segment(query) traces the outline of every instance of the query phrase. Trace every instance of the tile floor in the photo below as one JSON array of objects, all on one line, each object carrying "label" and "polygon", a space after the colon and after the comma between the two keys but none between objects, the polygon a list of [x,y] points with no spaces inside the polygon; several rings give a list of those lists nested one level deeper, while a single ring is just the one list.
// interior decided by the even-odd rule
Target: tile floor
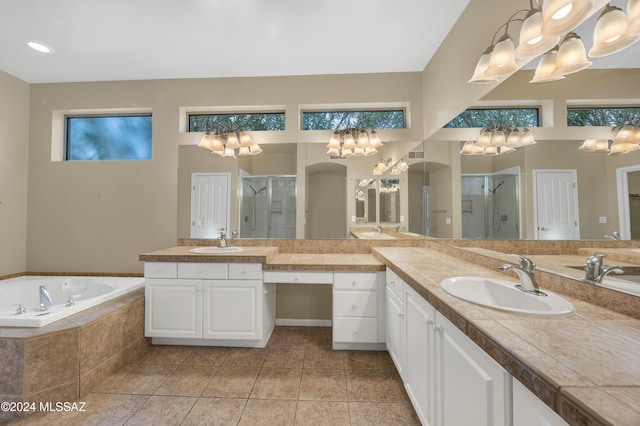
[{"label": "tile floor", "polygon": [[271,425],[420,425],[400,379],[387,352],[351,351],[335,351],[331,349],[331,328],[305,327],[276,327],[266,349],[168,346],[154,346],[144,358],[119,370],[100,384],[85,398],[86,412],[38,414],[11,424],[19,425]]}]

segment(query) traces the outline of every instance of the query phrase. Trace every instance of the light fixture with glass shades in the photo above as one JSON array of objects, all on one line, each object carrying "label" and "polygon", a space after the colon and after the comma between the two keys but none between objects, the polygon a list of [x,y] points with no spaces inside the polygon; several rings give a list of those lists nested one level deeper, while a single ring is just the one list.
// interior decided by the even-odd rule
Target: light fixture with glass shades
[{"label": "light fixture with glass shades", "polygon": [[636,118],[627,123],[612,128],[613,140],[585,140],[579,149],[585,152],[600,152],[612,155],[626,154],[640,149],[640,119]]},{"label": "light fixture with glass shades", "polygon": [[399,160],[397,163],[393,164],[392,158],[385,159],[381,158],[377,164],[375,165],[373,170],[372,175],[377,176],[381,175],[390,169],[391,169],[390,175],[399,175],[405,172],[409,169],[409,166],[404,159]]},{"label": "light fixture with glass shades", "polygon": [[518,148],[524,147],[537,144],[530,130],[525,127],[519,127],[513,124],[509,124],[505,126],[498,126],[494,124],[486,127],[482,129],[478,138],[476,141],[466,141],[460,151],[461,155],[472,155],[495,156],[511,152]]},{"label": "light fixture with glass shades", "polygon": [[327,146],[328,149],[327,154],[333,157],[340,157],[345,158],[353,156],[369,156],[374,155],[378,152],[377,149],[383,145],[377,133],[373,129],[368,133],[365,129],[353,128],[341,130],[336,130],[332,135]]},{"label": "light fixture with glass shades", "polygon": [[206,132],[201,139],[198,146],[207,149],[215,155],[225,158],[235,158],[238,156],[257,155],[263,151],[258,144],[253,142],[248,132],[244,131],[224,130],[222,131],[217,131],[213,134],[210,132]]},{"label": "light fixture with glass shades", "polygon": [[[529,9],[524,19],[513,19],[521,10],[513,14],[495,33],[490,47],[485,50],[477,63],[472,77],[468,83],[483,84],[494,83],[516,71],[521,65],[542,54],[531,83],[539,83],[559,80],[570,74],[580,71],[589,67],[591,63],[587,58],[587,51],[579,35],[573,31],[595,12],[603,8],[596,23],[593,36],[594,44],[588,52],[588,57],[597,58],[620,52],[640,40],[640,0],[627,0],[627,13],[603,0],[534,0],[529,0]],[[513,41],[508,34],[509,23],[522,21],[517,46],[512,50]],[[493,41],[503,27],[507,28],[498,43],[494,46]]]}]

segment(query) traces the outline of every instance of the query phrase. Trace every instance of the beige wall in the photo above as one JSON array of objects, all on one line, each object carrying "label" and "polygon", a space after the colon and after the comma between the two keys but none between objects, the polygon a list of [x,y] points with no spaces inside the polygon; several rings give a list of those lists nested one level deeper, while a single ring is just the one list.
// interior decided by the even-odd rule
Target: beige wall
[{"label": "beige wall", "polygon": [[[311,142],[322,146],[323,150],[315,153],[313,162],[327,161],[325,145],[331,133],[322,131],[304,132],[299,130],[299,109],[311,104],[336,105],[342,103],[361,105],[369,103],[402,103],[409,106],[410,129],[379,132],[383,141],[420,141],[422,133],[421,73],[416,73],[265,78],[171,80],[56,84],[31,85],[29,155],[29,198],[27,252],[28,271],[125,272],[141,272],[139,253],[174,245],[178,236],[178,145],[196,145],[201,135],[181,132],[185,117],[180,108],[193,107],[231,108],[245,106],[279,106],[287,111],[287,130],[282,132],[255,132],[254,139],[260,144]],[[52,113],[59,110],[104,109],[149,108],[153,113],[153,159],[149,161],[81,162],[51,162]],[[298,189],[305,187],[304,168],[308,162],[297,161]],[[304,233],[304,216],[299,214],[299,237]],[[227,170],[227,166],[212,166],[211,171]],[[298,211],[304,212],[304,202],[299,200]],[[203,152],[203,162],[212,157]],[[296,157],[305,156],[304,149]],[[262,168],[254,164],[256,172]],[[181,174],[181,183],[187,179]]]},{"label": "beige wall", "polygon": [[0,71],[0,237],[0,276],[23,272],[26,268],[27,212],[28,152],[29,136],[29,94],[30,88],[28,84],[5,73]]}]

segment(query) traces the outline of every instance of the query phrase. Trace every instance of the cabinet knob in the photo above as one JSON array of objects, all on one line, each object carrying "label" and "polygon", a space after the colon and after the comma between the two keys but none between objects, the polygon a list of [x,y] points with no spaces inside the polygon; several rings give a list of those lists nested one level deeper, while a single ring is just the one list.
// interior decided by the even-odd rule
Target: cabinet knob
[{"label": "cabinet knob", "polygon": [[357,334],[359,330],[356,328],[355,330],[354,328],[353,334]]},{"label": "cabinet knob", "polygon": [[354,309],[354,311],[357,307],[357,304],[353,303],[355,304],[352,304],[352,309]]}]

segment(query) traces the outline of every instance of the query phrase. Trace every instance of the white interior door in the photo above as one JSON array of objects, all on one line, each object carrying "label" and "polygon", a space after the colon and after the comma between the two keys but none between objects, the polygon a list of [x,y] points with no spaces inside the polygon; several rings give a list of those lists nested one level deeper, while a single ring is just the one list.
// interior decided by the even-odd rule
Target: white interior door
[{"label": "white interior door", "polygon": [[219,238],[221,227],[228,231],[229,223],[229,216],[230,174],[211,174],[193,173],[192,178],[191,211],[191,230],[190,234],[191,238]]},{"label": "white interior door", "polygon": [[534,190],[535,196],[534,201],[536,238],[542,240],[574,240],[579,239],[577,175],[576,170],[534,170]]}]

